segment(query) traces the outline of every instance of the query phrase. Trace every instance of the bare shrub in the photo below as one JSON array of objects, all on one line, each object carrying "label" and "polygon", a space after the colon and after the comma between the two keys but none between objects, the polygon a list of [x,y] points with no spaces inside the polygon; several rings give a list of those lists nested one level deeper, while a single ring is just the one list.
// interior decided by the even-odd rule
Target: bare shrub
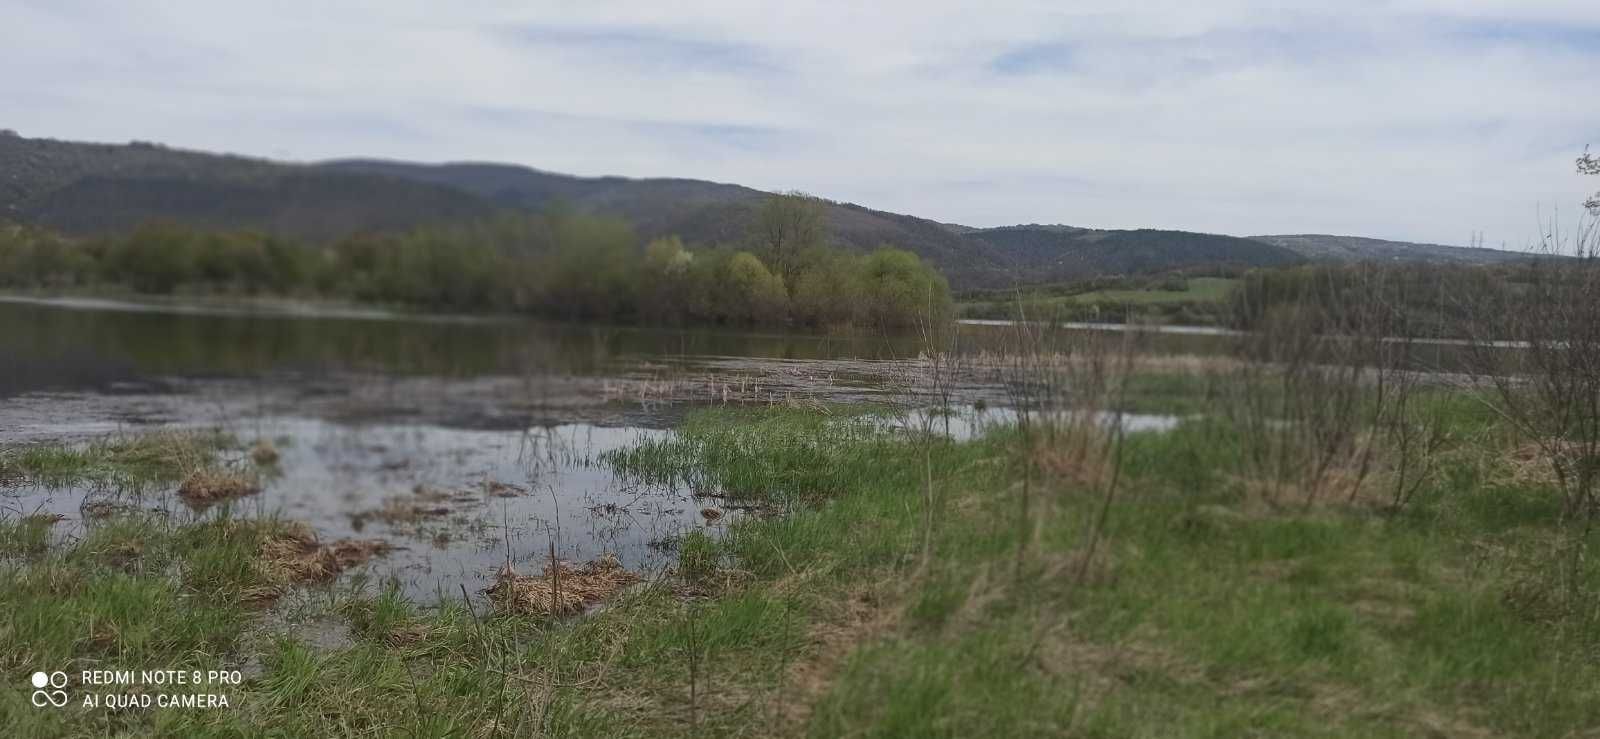
[{"label": "bare shrub", "polygon": [[1310,506],[1334,491],[1350,502],[1357,500],[1374,471],[1391,470],[1395,479],[1387,504],[1402,508],[1429,478],[1446,439],[1438,409],[1423,397],[1428,375],[1419,369],[1413,336],[1440,330],[1439,311],[1418,311],[1429,302],[1411,293],[1429,278],[1412,267],[1359,264],[1310,268],[1253,276],[1234,297],[1235,323],[1249,329],[1235,338],[1234,355],[1241,361],[1212,374],[1211,395],[1218,416],[1239,439],[1238,474],[1271,504],[1299,503]]},{"label": "bare shrub", "polygon": [[1019,300],[1018,321],[1009,327],[1008,346],[994,365],[1015,415],[1022,479],[1017,498],[1017,533],[1016,570],[1021,575],[1031,546],[1038,533],[1037,521],[1052,515],[1053,498],[1038,495],[1040,489],[1056,493],[1087,490],[1097,492],[1104,503],[1095,519],[1087,523],[1086,564],[1091,559],[1117,486],[1118,457],[1121,447],[1127,382],[1133,370],[1141,332],[1088,332],[1059,329],[1049,317],[1029,317]]},{"label": "bare shrub", "polygon": [[1504,300],[1482,306],[1472,314],[1469,347],[1474,380],[1481,399],[1532,444],[1551,471],[1562,500],[1561,522],[1566,532],[1565,569],[1570,595],[1577,595],[1585,547],[1600,509],[1600,218],[1585,217],[1568,233],[1553,219],[1545,230],[1533,256],[1504,288]]}]

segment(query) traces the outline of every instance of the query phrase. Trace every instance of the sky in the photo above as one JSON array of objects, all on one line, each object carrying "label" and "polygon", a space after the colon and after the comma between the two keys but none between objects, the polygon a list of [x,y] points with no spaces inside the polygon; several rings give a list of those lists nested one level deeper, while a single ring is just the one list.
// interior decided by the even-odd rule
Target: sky
[{"label": "sky", "polygon": [[1050,222],[1101,228],[1173,228],[1231,234],[1331,233],[1455,244],[1526,246],[1549,219],[1575,219],[1582,199],[1600,186],[1575,174],[1574,160],[1590,142],[1600,151],[1600,14],[1597,0],[1342,0],[1323,2],[948,2],[941,0],[858,2],[415,2],[407,0],[150,1],[0,0],[0,125],[27,136],[117,142],[133,140],[301,161],[360,156],[427,161],[502,161],[573,174],[690,177],[793,191],[971,226]]}]

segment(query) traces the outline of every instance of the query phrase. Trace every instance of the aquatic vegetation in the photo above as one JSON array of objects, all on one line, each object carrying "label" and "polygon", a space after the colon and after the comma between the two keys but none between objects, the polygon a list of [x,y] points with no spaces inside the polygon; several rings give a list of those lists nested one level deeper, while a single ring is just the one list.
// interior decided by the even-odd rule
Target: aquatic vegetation
[{"label": "aquatic vegetation", "polygon": [[210,431],[159,431],[113,436],[82,443],[48,443],[23,445],[0,451],[0,484],[64,487],[75,485],[141,486],[179,480],[192,473],[215,465],[219,452],[236,445],[231,436]]},{"label": "aquatic vegetation", "polygon": [[717,494],[731,499],[775,502],[832,496],[849,488],[854,462],[877,451],[886,452],[895,442],[881,432],[881,425],[871,411],[860,410],[818,413],[812,410],[784,408],[768,412],[734,409],[705,410],[690,417],[673,436],[605,454],[602,459],[624,475],[686,486],[703,494]]}]

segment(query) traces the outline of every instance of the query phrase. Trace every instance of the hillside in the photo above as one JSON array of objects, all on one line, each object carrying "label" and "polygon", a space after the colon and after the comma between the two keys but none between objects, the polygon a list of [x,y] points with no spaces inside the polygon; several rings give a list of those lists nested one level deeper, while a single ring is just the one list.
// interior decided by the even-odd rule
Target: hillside
[{"label": "hillside", "polygon": [[497,208],[482,199],[457,189],[407,180],[232,156],[180,150],[147,143],[120,145],[78,143],[0,135],[0,211],[7,219],[47,226],[70,234],[87,235],[124,231],[151,219],[169,219],[217,229],[253,228],[318,240],[360,231],[402,229],[427,223],[459,221],[491,215]]},{"label": "hillside", "polygon": [[1363,261],[1416,261],[1461,264],[1490,264],[1526,258],[1526,254],[1511,251],[1420,243],[1391,241],[1371,238],[1314,234],[1299,235],[1271,235],[1249,237],[1254,240],[1288,249],[1309,260],[1350,262]]},{"label": "hillside", "polygon": [[[632,179],[619,177],[582,178],[509,165],[473,163],[431,165],[369,160],[339,160],[317,166],[333,171],[376,175],[449,186],[478,195],[504,207],[538,210],[559,201],[580,211],[617,216],[627,220],[646,238],[675,234],[692,243],[737,244],[745,238],[758,208],[768,193],[743,186],[687,179],[665,178]],[[865,250],[888,242],[913,250],[961,283],[1006,284],[1017,267],[991,245],[966,237],[946,225],[911,216],[877,211],[853,204],[827,202],[826,212],[831,234],[842,245]]]},{"label": "hillside", "polygon": [[1285,248],[1253,240],[1219,235],[1145,229],[1133,230],[1096,230],[1054,225],[1024,225],[972,231],[969,236],[995,245],[1013,264],[1024,265],[1025,282],[1059,282],[1100,276],[1134,274],[1202,266],[1273,267],[1303,262],[1304,258]]},{"label": "hillside", "polygon": [[[359,158],[303,164],[185,150],[147,143],[101,144],[26,138],[0,132],[0,219],[40,225],[76,236],[124,231],[148,220],[168,219],[216,229],[254,229],[322,241],[356,232],[401,230],[423,224],[463,222],[505,211],[536,211],[560,203],[579,211],[623,218],[644,238],[675,234],[696,245],[743,244],[765,192],[738,185],[677,178],[576,177],[515,165],[488,163],[425,164]],[[1417,259],[1458,262],[1489,262],[1516,257],[1505,252],[1332,236],[1263,236],[1250,239],[1180,231],[1088,229],[1040,225],[976,228],[829,201],[825,212],[833,239],[841,246],[865,250],[887,243],[907,248],[943,270],[957,289],[1060,281],[1216,265],[1252,267],[1347,259]]]}]

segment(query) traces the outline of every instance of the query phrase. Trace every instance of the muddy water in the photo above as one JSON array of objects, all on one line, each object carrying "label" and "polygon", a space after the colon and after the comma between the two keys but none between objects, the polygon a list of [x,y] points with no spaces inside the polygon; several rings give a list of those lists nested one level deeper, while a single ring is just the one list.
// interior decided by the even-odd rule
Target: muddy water
[{"label": "muddy water", "polygon": [[[260,493],[232,504],[232,513],[279,516],[309,522],[324,538],[384,538],[399,548],[354,576],[398,585],[420,601],[480,592],[507,559],[522,572],[539,570],[554,545],[561,558],[579,561],[614,553],[630,568],[655,572],[671,562],[673,542],[689,530],[724,527],[738,516],[713,490],[674,489],[622,479],[600,461],[602,453],[666,434],[687,410],[701,404],[904,402],[918,393],[916,339],[578,327],[505,319],[410,318],[371,311],[328,314],[133,306],[104,301],[0,301],[0,448],[45,441],[76,442],[103,435],[175,427],[220,429],[243,441],[270,440],[282,456]],[[6,516],[43,511],[64,515],[57,536],[79,536],[96,522],[91,512],[122,506],[160,510],[180,521],[221,511],[191,511],[169,491],[24,488],[0,491]],[[948,388],[958,402],[993,408],[1004,404],[1005,388],[982,378],[966,378]],[[938,422],[963,438],[1009,418],[1004,411],[970,409]],[[1129,430],[1161,427],[1172,419],[1126,417]]]}]

